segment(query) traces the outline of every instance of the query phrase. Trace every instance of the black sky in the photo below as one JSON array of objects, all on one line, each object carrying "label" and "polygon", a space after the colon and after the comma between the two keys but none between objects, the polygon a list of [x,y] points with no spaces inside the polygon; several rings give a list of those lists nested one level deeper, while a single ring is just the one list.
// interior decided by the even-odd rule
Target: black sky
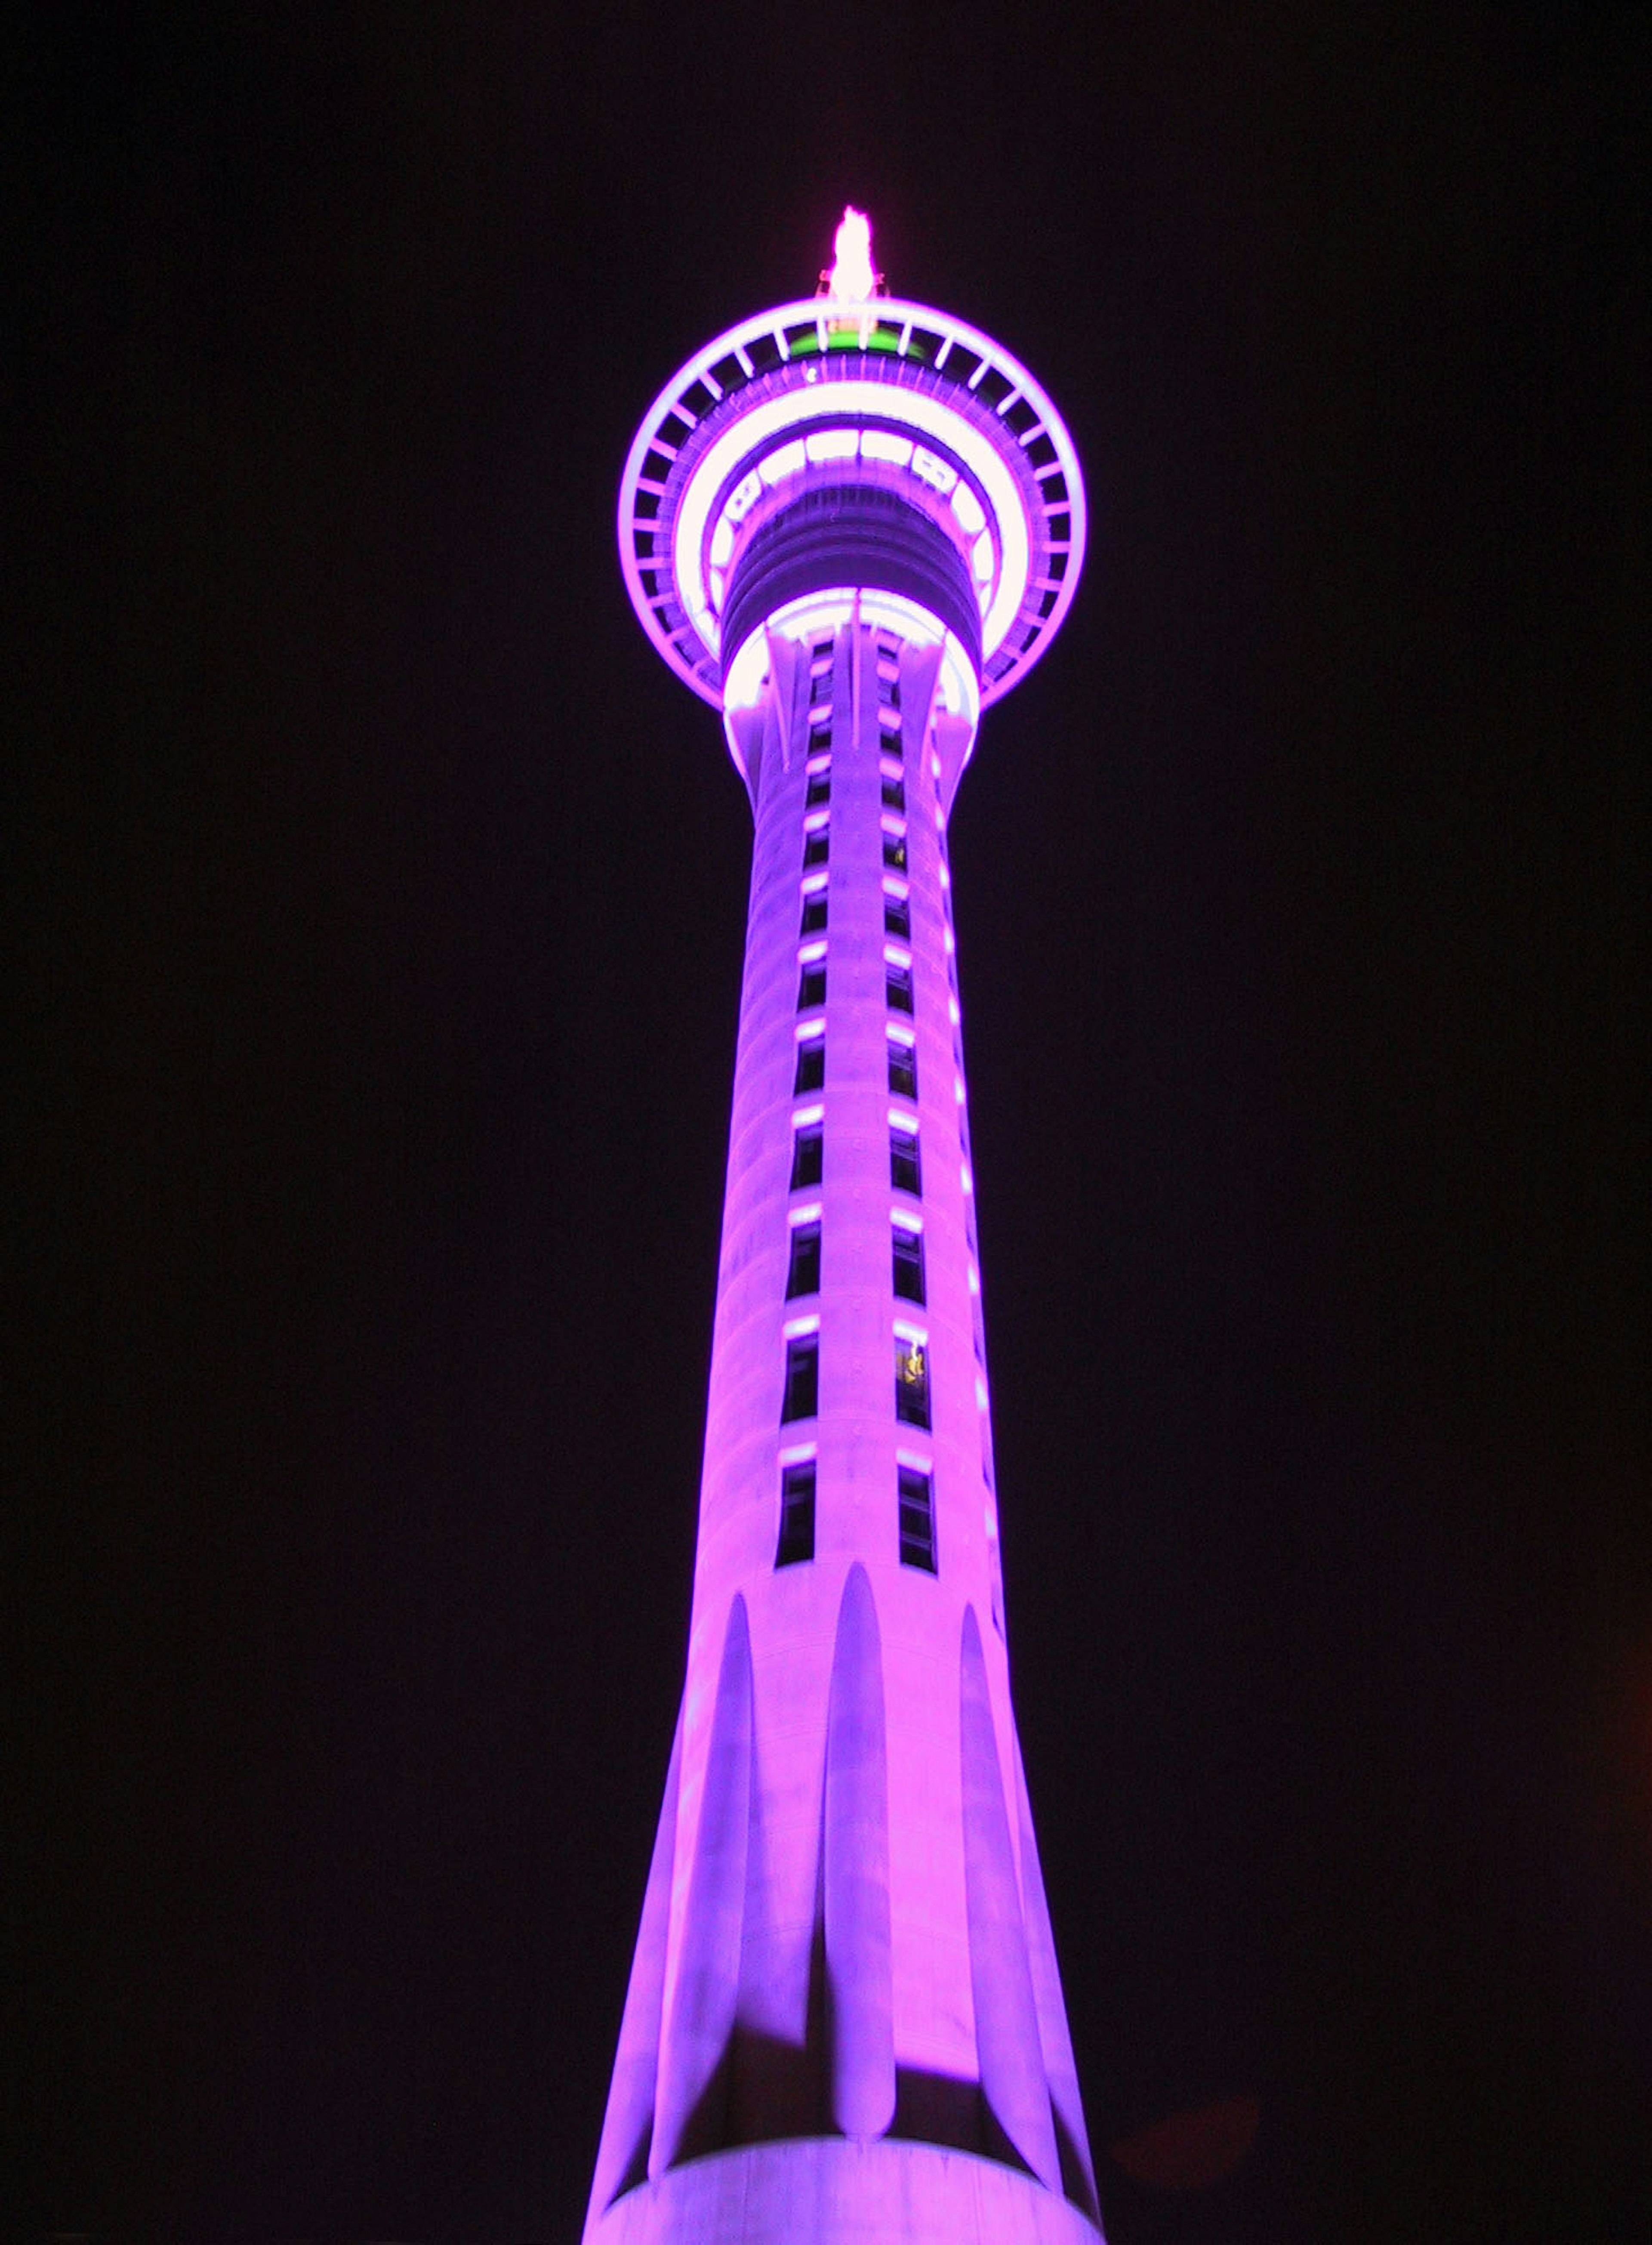
[{"label": "black sky", "polygon": [[[1051,657],[987,722],[952,840],[1018,1705],[1113,2245],[1645,2244],[1652,2228],[1652,1540],[1648,1515],[1648,20],[1644,11],[1317,5],[603,9],[47,10],[10,46],[5,606],[14,1459],[3,1575],[13,2020],[5,2035],[14,2233],[159,2240],[571,2241],[582,2212],[680,1674],[743,918],[749,816],[714,721],[648,650],[619,580],[612,507],[631,431],[668,373],[724,326],[811,286],[845,199],[870,207],[891,283],[988,328],[1047,383],[1087,463],[1094,523],[1085,588]],[[1155,2187],[1106,2153],[1171,2115],[1247,2096],[1262,2106],[1249,2156],[1207,2189]]]}]

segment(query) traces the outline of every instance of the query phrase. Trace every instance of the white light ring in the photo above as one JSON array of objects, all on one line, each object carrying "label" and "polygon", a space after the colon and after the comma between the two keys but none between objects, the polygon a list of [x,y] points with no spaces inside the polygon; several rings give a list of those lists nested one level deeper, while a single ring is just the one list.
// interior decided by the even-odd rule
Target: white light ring
[{"label": "white light ring", "polygon": [[988,437],[940,397],[890,383],[854,379],[811,385],[772,396],[738,417],[694,465],[678,502],[673,532],[672,565],[678,598],[710,654],[720,650],[720,629],[707,596],[702,571],[702,547],[713,501],[746,460],[755,460],[776,439],[810,420],[862,417],[900,423],[934,437],[958,455],[987,499],[996,521],[1001,560],[998,586],[983,625],[983,662],[998,649],[1021,606],[1027,587],[1031,548],[1024,500],[1012,470]]},{"label": "white light ring", "polygon": [[[735,730],[734,719],[760,708],[768,683],[767,641],[770,632],[800,642],[821,632],[835,632],[857,613],[863,623],[891,628],[917,645],[942,647],[938,698],[949,715],[962,717],[969,728],[963,761],[971,758],[985,696],[972,659],[955,634],[929,611],[902,595],[841,587],[800,595],[751,631],[726,672],[721,705],[729,751],[743,778],[748,776]],[[885,815],[888,825],[904,832],[905,821]],[[809,815],[823,825],[829,815],[823,811]]]}]

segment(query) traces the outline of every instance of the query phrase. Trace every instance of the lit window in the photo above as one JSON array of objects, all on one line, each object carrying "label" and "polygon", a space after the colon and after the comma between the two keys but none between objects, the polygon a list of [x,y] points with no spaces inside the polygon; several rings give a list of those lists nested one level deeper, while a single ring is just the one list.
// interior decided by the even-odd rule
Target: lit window
[{"label": "lit window", "polygon": [[886,866],[897,871],[904,871],[907,865],[907,855],[904,832],[897,833],[885,830],[883,835],[883,863]]},{"label": "lit window", "polygon": [[899,1556],[901,1563],[933,1573],[937,1571],[933,1483],[931,1473],[904,1465],[897,1467]]},{"label": "lit window", "polygon": [[824,1081],[825,1041],[823,1036],[816,1036],[798,1043],[796,1075],[793,1089],[795,1095],[821,1089]]},{"label": "lit window", "polygon": [[896,1416],[899,1421],[927,1429],[931,1424],[928,1344],[918,1340],[897,1337],[894,1344]]},{"label": "lit window", "polygon": [[890,1032],[888,1040],[888,1080],[890,1091],[914,1099],[917,1098],[917,1076],[915,1044]]},{"label": "lit window", "polygon": [[797,1128],[794,1140],[794,1155],[789,1189],[795,1190],[821,1184],[823,1171],[823,1129],[818,1123]]},{"label": "lit window", "polygon": [[802,903],[799,934],[805,936],[823,931],[827,926],[828,905],[826,894],[823,890],[804,897]]},{"label": "lit window", "polygon": [[898,1298],[923,1306],[925,1301],[925,1289],[923,1235],[897,1224],[891,1226],[892,1272],[893,1293]]},{"label": "lit window", "polygon": [[[902,966],[889,962],[886,966],[886,1000],[890,1009],[911,1014],[914,1012],[913,980],[911,965]],[[823,967],[822,971],[822,994],[823,997]]]},{"label": "lit window", "polygon": [[[819,1338],[817,1332],[788,1340],[784,1388],[781,1417],[783,1423],[815,1416],[817,1412]],[[925,1386],[925,1409],[927,1406],[927,1390]]]},{"label": "lit window", "polygon": [[815,1554],[815,1529],[816,1467],[814,1461],[782,1468],[781,1491],[781,1513],[775,1563],[776,1568],[813,1560]]},{"label": "lit window", "polygon": [[[821,1258],[821,1224],[817,1221],[794,1226],[790,1237],[790,1257],[785,1292],[787,1300],[819,1292],[820,1287]],[[922,1293],[914,1298],[922,1301]]]},{"label": "lit window", "polygon": [[826,967],[823,959],[805,962],[801,968],[797,1005],[800,1012],[823,1004],[826,994]]},{"label": "lit window", "polygon": [[921,1195],[921,1172],[918,1140],[916,1133],[911,1133],[891,1126],[890,1144],[891,1185],[916,1196]]}]

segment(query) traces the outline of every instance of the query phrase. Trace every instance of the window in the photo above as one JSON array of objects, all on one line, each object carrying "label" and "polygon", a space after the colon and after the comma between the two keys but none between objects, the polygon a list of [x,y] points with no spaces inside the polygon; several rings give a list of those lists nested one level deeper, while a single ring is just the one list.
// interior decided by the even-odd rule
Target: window
[{"label": "window", "polygon": [[890,1032],[887,1041],[889,1090],[913,1099],[917,1098],[917,1075],[915,1045]]},{"label": "window", "polygon": [[890,1176],[892,1187],[917,1196],[921,1195],[921,1171],[918,1141],[917,1134],[890,1125]]},{"label": "window", "polygon": [[912,1338],[897,1337],[894,1346],[896,1417],[899,1421],[927,1429],[931,1426],[929,1364],[926,1342]]},{"label": "window", "polygon": [[809,776],[805,798],[806,808],[826,804],[829,799],[829,770],[823,770]]},{"label": "window", "polygon": [[827,899],[824,890],[803,898],[799,933],[805,936],[823,931],[827,926]]},{"label": "window", "polygon": [[906,804],[904,778],[884,777],[881,783],[882,801],[886,807],[897,811],[904,810]]},{"label": "window", "polygon": [[[910,963],[904,966],[886,961],[886,1000],[890,1009],[911,1014],[914,1012],[912,971]],[[823,998],[824,971],[822,967],[822,994]]]},{"label": "window", "polygon": [[904,871],[908,863],[904,833],[897,833],[885,830],[883,836],[883,861],[885,866],[898,871]]},{"label": "window", "polygon": [[[819,1337],[817,1332],[790,1340],[787,1344],[785,1381],[781,1417],[783,1423],[815,1416],[817,1411]],[[927,1425],[927,1390],[925,1386],[925,1417],[921,1423]]]},{"label": "window", "polygon": [[[818,1293],[820,1287],[821,1258],[821,1224],[817,1222],[796,1225],[791,1231],[790,1258],[785,1292],[787,1299]],[[914,1299],[923,1300],[921,1292]]]},{"label": "window", "polygon": [[797,1003],[798,1010],[802,1011],[823,1005],[826,994],[826,966],[823,959],[805,962],[801,968]]},{"label": "window", "polygon": [[829,711],[811,710],[811,722],[808,738],[808,752],[812,755],[829,749],[831,738]]},{"label": "window", "polygon": [[815,1554],[815,1528],[816,1466],[813,1461],[782,1468],[779,1536],[775,1563],[777,1568],[813,1560]]},{"label": "window", "polygon": [[884,925],[886,933],[905,939],[911,939],[910,905],[907,899],[886,894],[884,900]]},{"label": "window", "polygon": [[[892,1281],[894,1296],[922,1306],[926,1302],[923,1234],[895,1223],[891,1227]],[[816,1287],[818,1284],[818,1253],[816,1245]],[[794,1238],[794,1262],[796,1258],[796,1242]]]},{"label": "window", "polygon": [[800,1041],[797,1048],[796,1069],[793,1089],[795,1095],[821,1089],[824,1081],[825,1041],[823,1035]]},{"label": "window", "polygon": [[823,1130],[820,1124],[813,1123],[797,1128],[794,1139],[794,1155],[789,1189],[795,1190],[821,1184],[823,1169]]},{"label": "window", "polygon": [[828,831],[823,826],[808,833],[805,838],[802,865],[807,868],[827,865],[829,853]]},{"label": "window", "polygon": [[935,1573],[937,1570],[933,1486],[932,1475],[927,1471],[903,1465],[897,1468],[899,1557],[901,1563]]}]

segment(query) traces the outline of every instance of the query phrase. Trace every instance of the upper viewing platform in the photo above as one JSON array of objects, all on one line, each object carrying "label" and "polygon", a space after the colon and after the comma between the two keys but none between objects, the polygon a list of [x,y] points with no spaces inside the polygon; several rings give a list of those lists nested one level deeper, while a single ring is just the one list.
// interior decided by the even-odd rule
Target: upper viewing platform
[{"label": "upper viewing platform", "polygon": [[879,594],[900,619],[946,639],[949,701],[971,722],[1041,656],[1063,620],[1077,584],[1086,543],[1082,474],[1067,431],[1043,389],[1013,356],[976,329],[926,306],[877,294],[865,220],[850,211],[837,236],[837,259],[816,296],[768,310],[720,336],[671,378],[644,419],[627,460],[619,501],[619,539],[626,580],[640,619],[661,654],[694,690],[720,709],[753,700],[764,663],[763,626],[859,592]]}]

